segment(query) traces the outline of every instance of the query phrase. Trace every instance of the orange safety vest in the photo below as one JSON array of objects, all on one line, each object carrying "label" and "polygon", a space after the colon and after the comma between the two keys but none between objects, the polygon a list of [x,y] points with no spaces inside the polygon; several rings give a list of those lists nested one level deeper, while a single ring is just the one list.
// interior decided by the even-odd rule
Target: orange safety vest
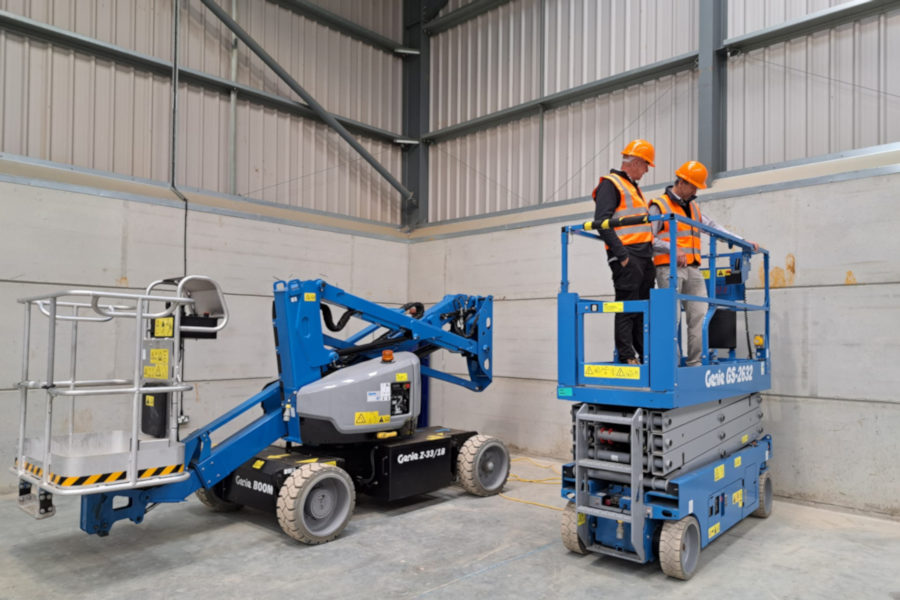
[{"label": "orange safety vest", "polygon": [[[611,181],[619,191],[620,202],[611,218],[620,218],[639,215],[648,215],[647,204],[638,188],[625,178],[613,173],[600,178],[598,185],[591,194],[595,201],[597,192],[604,179]],[[652,242],[653,235],[651,225],[647,223],[635,225],[615,227],[615,231],[623,245],[629,245]],[[605,248],[609,249],[608,243]]]},{"label": "orange safety vest", "polygon": [[[678,234],[676,246],[682,249],[688,258],[688,264],[701,264],[701,240],[699,230],[681,221],[676,221]],[[687,215],[680,203],[671,199],[668,193],[651,201],[660,209],[661,215],[665,215],[669,212],[701,222],[700,210],[695,201],[689,203],[691,215]],[[661,228],[657,235],[658,239],[670,243],[670,221],[664,220]],[[661,254],[654,254],[653,260],[655,265],[668,265],[670,261],[670,253]]]}]

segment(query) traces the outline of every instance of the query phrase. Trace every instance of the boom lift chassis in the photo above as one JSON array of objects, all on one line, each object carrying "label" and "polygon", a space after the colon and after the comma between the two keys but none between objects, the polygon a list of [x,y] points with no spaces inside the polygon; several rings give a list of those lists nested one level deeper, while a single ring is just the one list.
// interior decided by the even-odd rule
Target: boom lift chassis
[{"label": "boom lift chassis", "polygon": [[[558,302],[558,399],[573,402],[573,462],[563,466],[562,496],[568,500],[560,529],[564,544],[571,552],[609,555],[643,564],[659,558],[664,574],[686,580],[696,571],[700,550],[747,516],[768,517],[772,508],[772,483],[767,471],[773,440],[764,432],[761,391],[770,388],[768,251],[762,250],[764,265],[763,303],[747,303],[744,285],[750,272],[751,246],[742,240],[674,214],[562,227],[562,279]],[[590,229],[669,219],[671,231],[676,231],[675,220],[685,222],[709,238],[709,253],[703,257],[709,298],[678,294],[673,286],[651,290],[649,300],[614,302],[585,299],[568,290],[568,246],[575,237],[597,239]],[[585,360],[585,319],[600,313],[643,313],[645,362],[636,366]],[[699,300],[709,305],[703,328],[702,366],[684,367],[680,350],[679,310],[681,300]],[[736,357],[735,313],[749,311],[763,314],[765,330],[746,357]],[[675,242],[670,255],[670,283],[676,280]],[[738,248],[734,253],[717,253],[717,242]],[[715,339],[722,330],[732,339],[720,342]],[[719,356],[712,348],[729,348],[727,355]],[[727,259],[729,267],[717,267],[718,259]]]},{"label": "boom lift chassis", "polygon": [[[449,295],[426,311],[420,302],[388,309],[319,280],[278,281],[274,285],[273,322],[280,377],[249,399],[179,440],[179,414],[183,393],[193,388],[182,380],[184,338],[214,338],[228,321],[227,307],[218,284],[203,275],[152,282],[142,295],[96,290],[69,290],[20,300],[25,306],[24,349],[16,462],[20,506],[38,519],[54,515],[52,494],[81,495],[81,529],[105,537],[116,521],[127,519],[140,524],[148,510],[161,503],[182,501],[194,491],[203,503],[220,512],[248,505],[275,512],[285,533],[306,544],[330,541],[344,529],[354,510],[357,489],[387,501],[429,492],[458,480],[467,491],[481,496],[500,492],[509,472],[509,452],[500,440],[472,432],[438,427],[415,428],[421,409],[421,377],[433,377],[481,392],[492,380],[492,297]],[[135,334],[132,378],[79,380],[76,371],[79,325],[132,320]],[[114,431],[74,432],[75,400],[85,397],[130,397],[129,428]],[[49,318],[46,371],[40,378],[30,379],[31,327],[34,308]],[[464,355],[468,364],[468,379],[435,369],[421,360],[439,348]],[[71,323],[70,376],[65,380],[54,377],[59,323]],[[28,438],[27,416],[34,403],[31,394],[45,399],[43,431]],[[54,424],[54,404],[70,399],[69,433],[58,433],[60,423]],[[262,414],[214,445],[215,432],[260,409]],[[353,316],[368,325],[343,339],[324,333],[322,323],[334,333],[343,329]],[[331,307],[348,309],[335,324]]]}]

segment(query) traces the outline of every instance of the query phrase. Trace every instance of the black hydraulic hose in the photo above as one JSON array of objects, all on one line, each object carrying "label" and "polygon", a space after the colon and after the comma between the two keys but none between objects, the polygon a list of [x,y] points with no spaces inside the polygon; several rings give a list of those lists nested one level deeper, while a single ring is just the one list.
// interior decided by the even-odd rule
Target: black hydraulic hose
[{"label": "black hydraulic hose", "polygon": [[323,303],[320,306],[324,322],[328,329],[333,332],[339,332],[345,327],[350,318],[359,313],[357,311],[350,309],[345,312],[339,319],[337,324],[334,323],[330,307]]},{"label": "black hydraulic hose", "polygon": [[366,344],[339,349],[335,352],[341,357],[349,357],[360,353],[389,347],[403,341],[411,339],[409,334],[404,334],[402,337],[385,340],[381,340]]}]

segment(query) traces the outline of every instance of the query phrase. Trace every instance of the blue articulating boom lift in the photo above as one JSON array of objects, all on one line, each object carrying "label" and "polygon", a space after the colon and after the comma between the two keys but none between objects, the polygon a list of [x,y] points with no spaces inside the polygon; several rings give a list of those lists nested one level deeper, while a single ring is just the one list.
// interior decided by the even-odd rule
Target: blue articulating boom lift
[{"label": "blue articulating boom lift", "polygon": [[[773,439],[764,432],[761,392],[770,388],[768,251],[762,250],[764,280],[760,305],[747,302],[745,285],[749,275],[752,247],[743,240],[672,213],[662,216],[641,216],[562,227],[562,279],[558,302],[558,398],[573,403],[573,461],[563,467],[562,496],[568,500],[560,529],[566,549],[580,554],[595,553],[643,563],[659,559],[664,574],[688,580],[696,570],[700,550],[747,516],[768,517],[772,508],[772,483],[768,471]],[[597,240],[592,230],[666,219],[685,222],[708,238],[709,253],[703,256],[708,299],[676,293],[674,286],[651,290],[649,300],[615,302],[587,299],[568,290],[568,245],[579,236]],[[586,356],[585,320],[598,315],[636,312],[643,313],[644,361],[640,366],[590,360]],[[707,302],[701,365],[686,367],[680,351],[679,311],[683,299]],[[747,356],[737,356],[736,314],[743,313],[747,324]],[[676,243],[671,243],[669,282],[676,281]],[[763,330],[750,347],[749,313]],[[716,246],[724,243],[736,251],[719,253]]]},{"label": "blue articulating boom lift", "polygon": [[[457,480],[468,492],[484,496],[500,492],[509,473],[509,452],[501,440],[472,432],[436,427],[416,428],[421,408],[422,377],[433,377],[482,392],[492,381],[492,297],[449,295],[426,311],[421,302],[388,309],[319,280],[278,281],[274,285],[273,321],[279,377],[251,398],[180,440],[178,431],[181,394],[192,388],[180,377],[184,338],[213,338],[229,319],[219,285],[203,275],[153,282],[142,296],[77,289],[20,300],[26,307],[26,349],[21,390],[20,433],[16,464],[20,505],[38,519],[54,514],[52,494],[81,495],[81,529],[105,537],[114,523],[125,518],[140,524],[148,510],[161,503],[182,501],[194,492],[212,510],[231,511],[245,505],[276,513],[281,528],[294,539],[313,545],[339,536],[353,513],[357,491],[389,501],[437,490]],[[136,330],[134,379],[127,380],[78,380],[75,376],[78,325],[134,318]],[[53,400],[93,395],[124,395],[132,399],[131,430],[51,435]],[[49,366],[54,364],[57,322],[72,322],[72,372],[69,380],[54,379],[52,366],[44,378],[29,380],[28,352],[31,312],[35,307],[50,318]],[[463,355],[468,363],[468,379],[434,369],[421,359],[440,348]],[[28,394],[44,392],[49,400],[43,436],[26,437]],[[211,435],[227,425],[246,421],[253,420],[215,444]],[[361,321],[368,325],[343,339],[330,335]],[[336,306],[347,309],[336,321],[331,311]],[[175,294],[160,295],[165,287],[175,287]]]}]

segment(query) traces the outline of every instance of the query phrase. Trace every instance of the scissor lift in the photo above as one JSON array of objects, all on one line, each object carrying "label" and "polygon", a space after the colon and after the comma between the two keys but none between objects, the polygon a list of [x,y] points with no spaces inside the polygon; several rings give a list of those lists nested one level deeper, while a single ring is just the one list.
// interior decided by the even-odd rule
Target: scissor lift
[{"label": "scissor lift", "polygon": [[[750,270],[751,246],[742,240],[677,215],[668,215],[562,227],[562,279],[558,302],[558,398],[573,402],[573,461],[563,468],[562,494],[568,501],[560,528],[565,547],[574,552],[605,554],[644,564],[658,558],[665,574],[687,580],[695,571],[700,550],[748,515],[768,517],[772,504],[772,483],[768,475],[772,439],[764,431],[762,392],[770,387],[768,251],[760,250],[764,262],[763,303],[747,302],[745,286]],[[568,247],[576,237],[598,238],[589,230],[636,221],[670,220],[670,231],[676,231],[675,221],[686,222],[709,239],[709,253],[703,256],[708,299],[680,294],[672,287],[651,290],[649,300],[617,302],[587,299],[568,290]],[[644,362],[639,366],[586,360],[585,319],[617,313],[643,314]],[[682,299],[708,303],[703,329],[702,365],[686,367],[681,353],[679,314]],[[748,342],[747,356],[736,356],[736,314],[762,314],[764,333],[756,336],[752,348]],[[671,244],[670,281],[676,280],[675,243]],[[719,254],[717,245],[723,243],[737,250]]]}]

